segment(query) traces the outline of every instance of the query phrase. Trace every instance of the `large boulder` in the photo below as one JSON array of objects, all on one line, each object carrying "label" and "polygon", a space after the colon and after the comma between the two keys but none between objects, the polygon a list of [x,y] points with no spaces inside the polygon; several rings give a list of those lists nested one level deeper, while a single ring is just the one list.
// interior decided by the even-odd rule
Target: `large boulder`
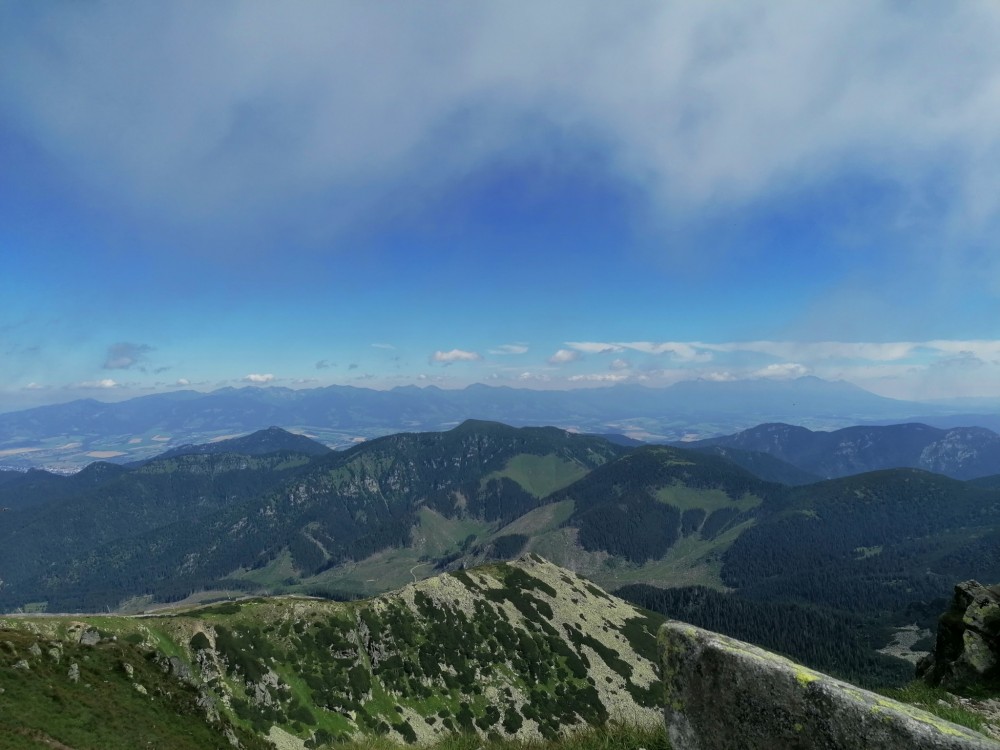
[{"label": "large boulder", "polygon": [[661,667],[665,693],[665,717],[672,750],[901,750],[911,748],[950,750],[997,750],[998,744],[973,731],[950,723],[928,713],[808,669],[785,658],[743,642],[672,620],[659,631]]},{"label": "large boulder", "polygon": [[941,686],[953,692],[960,692],[974,688],[1000,688],[1000,586],[984,586],[972,580],[957,584],[951,606],[940,618],[934,652],[918,664],[917,674],[932,685]]}]

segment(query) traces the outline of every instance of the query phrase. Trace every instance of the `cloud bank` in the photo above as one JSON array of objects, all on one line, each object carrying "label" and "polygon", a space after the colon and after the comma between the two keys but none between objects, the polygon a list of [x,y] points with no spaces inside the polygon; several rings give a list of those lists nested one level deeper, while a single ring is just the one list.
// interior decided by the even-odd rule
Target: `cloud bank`
[{"label": "cloud bank", "polygon": [[[911,224],[930,214],[943,231],[976,232],[994,224],[1000,199],[1000,5],[984,1],[953,4],[743,2],[610,4],[593,0],[525,4],[441,3],[392,6],[304,1],[291,13],[281,5],[258,2],[139,4],[63,3],[38,12],[23,4],[7,4],[0,17],[5,64],[0,67],[0,109],[6,121],[120,209],[216,237],[286,231],[291,213],[310,215],[300,226],[316,241],[370,218],[387,197],[407,194],[417,173],[424,195],[447,193],[475,171],[522,151],[544,158],[550,138],[599,148],[608,177],[635,186],[661,222],[760,203],[853,175],[868,175],[899,192],[887,222]],[[967,248],[964,259],[996,266],[988,254]]]}]

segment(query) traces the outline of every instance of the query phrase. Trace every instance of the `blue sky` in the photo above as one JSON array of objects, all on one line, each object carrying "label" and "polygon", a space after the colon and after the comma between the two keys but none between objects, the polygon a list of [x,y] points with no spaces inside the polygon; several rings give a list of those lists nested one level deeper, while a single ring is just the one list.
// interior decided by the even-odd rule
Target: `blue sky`
[{"label": "blue sky", "polygon": [[922,399],[1000,395],[1000,46],[1000,6],[990,2],[939,3],[609,3],[573,1],[530,4],[437,2],[408,4],[217,2],[138,3],[8,2],[0,11],[0,411],[88,397],[110,400],[169,390],[263,383],[292,387],[492,384],[544,388],[813,375],[850,381],[884,395]]}]

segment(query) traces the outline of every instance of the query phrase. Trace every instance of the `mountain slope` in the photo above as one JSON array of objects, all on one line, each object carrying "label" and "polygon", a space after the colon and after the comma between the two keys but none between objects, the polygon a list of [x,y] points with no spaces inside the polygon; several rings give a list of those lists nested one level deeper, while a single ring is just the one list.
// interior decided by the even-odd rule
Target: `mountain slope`
[{"label": "mountain slope", "polygon": [[695,447],[690,444],[683,444],[685,448],[696,450],[723,458],[745,469],[763,480],[791,486],[799,486],[820,481],[822,477],[800,469],[789,463],[767,453],[717,445]]},{"label": "mountain slope", "polygon": [[[7,608],[41,600],[61,609],[115,606],[126,596],[152,594],[174,600],[241,569],[248,571],[286,558],[291,568],[283,577],[307,577],[339,565],[348,565],[385,549],[409,547],[424,521],[473,522],[479,530],[502,525],[539,505],[539,495],[560,488],[627,450],[601,439],[574,435],[552,428],[511,428],[500,424],[470,421],[448,432],[400,434],[363,443],[350,450],[313,457],[285,453],[251,456],[228,454],[191,454],[156,460],[124,472],[91,491],[0,517],[0,603]],[[463,537],[444,540],[443,547],[457,546]]]},{"label": "mountain slope", "polygon": [[884,426],[856,426],[829,432],[817,432],[787,424],[761,424],[733,435],[694,442],[684,445],[693,449],[723,448],[766,453],[815,476],[831,478],[890,468],[918,468],[959,479],[968,479],[1000,473],[1000,435],[981,427],[958,427],[945,430],[915,423]]},{"label": "mountain slope", "polygon": [[790,493],[786,507],[762,520],[739,537],[725,553],[721,577],[725,583],[756,599],[787,599],[857,612],[883,613],[900,610],[911,603],[947,595],[955,580],[971,577],[993,580],[1000,578],[1000,492],[917,470],[903,469],[869,473],[797,488]]},{"label": "mountain slope", "polygon": [[[662,723],[656,668],[656,629],[663,619],[637,609],[570,573],[533,556],[515,562],[440,576],[366,602],[345,603],[296,598],[251,600],[145,618],[103,617],[7,618],[0,627],[35,638],[36,651],[0,652],[0,661],[25,660],[23,683],[55,658],[46,654],[53,649],[78,658],[74,642],[90,643],[91,654],[118,675],[128,670],[120,660],[163,663],[166,671],[133,669],[130,675],[156,706],[181,687],[202,696],[199,703],[241,731],[288,742],[292,737],[313,747],[363,736],[386,735],[400,742],[426,742],[458,731],[525,738],[550,737],[613,721],[652,725]],[[0,711],[0,725],[15,732],[26,729],[20,711]],[[62,685],[68,678],[55,673],[46,678]],[[144,656],[126,656],[130,643]],[[138,709],[137,719],[148,714],[149,707]],[[216,725],[220,740],[227,724]],[[65,742],[52,728],[51,738]],[[103,690],[97,673],[95,690]]]},{"label": "mountain slope", "polygon": [[646,446],[600,466],[586,476],[547,497],[544,504],[509,523],[451,564],[466,565],[481,561],[493,544],[510,544],[541,555],[611,588],[630,583],[656,581],[676,586],[694,583],[722,586],[719,576],[721,554],[767,505],[780,503],[788,488],[763,481],[723,458],[664,446]]}]

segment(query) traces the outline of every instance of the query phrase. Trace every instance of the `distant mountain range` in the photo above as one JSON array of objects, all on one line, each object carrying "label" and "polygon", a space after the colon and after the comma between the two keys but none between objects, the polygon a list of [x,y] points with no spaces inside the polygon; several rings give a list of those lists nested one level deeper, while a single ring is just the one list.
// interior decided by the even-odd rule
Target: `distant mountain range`
[{"label": "distant mountain range", "polygon": [[146,459],[175,447],[241,435],[274,425],[311,436],[332,447],[346,447],[361,440],[395,432],[445,429],[468,419],[494,420],[517,426],[552,425],[583,432],[620,435],[651,442],[696,439],[734,432],[760,423],[780,421],[818,429],[828,429],[866,422],[902,421],[919,414],[929,419],[948,416],[948,408],[883,398],[845,382],[806,377],[786,381],[764,380],[729,382],[689,381],[658,389],[631,385],[566,391],[544,391],[475,385],[456,391],[408,386],[382,391],[343,386],[295,390],[277,387],[225,388],[208,393],[184,391],[146,396],[117,403],[83,400],[0,415],[0,467],[15,468],[43,467],[67,471],[76,470],[96,459],[126,462]]},{"label": "distant mountain range", "polygon": [[[787,424],[761,424],[737,434],[686,443],[683,447],[710,451],[753,469],[742,457],[746,452],[765,454],[795,467],[807,477],[832,478],[891,468],[917,468],[959,479],[970,479],[1000,474],[1000,435],[982,427],[962,427],[942,429],[918,423],[883,426],[856,426],[828,432],[811,430]],[[779,480],[791,484],[805,483],[789,475]]]}]

